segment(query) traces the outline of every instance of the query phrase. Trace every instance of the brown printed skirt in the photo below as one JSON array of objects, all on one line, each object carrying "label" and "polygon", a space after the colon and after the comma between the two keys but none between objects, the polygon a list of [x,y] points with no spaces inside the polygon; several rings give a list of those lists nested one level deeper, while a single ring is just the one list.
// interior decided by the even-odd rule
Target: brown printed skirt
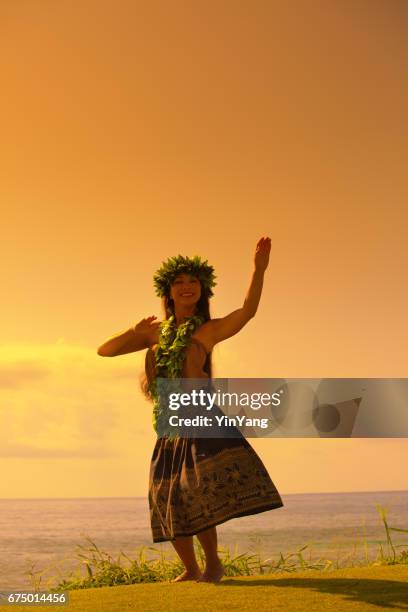
[{"label": "brown printed skirt", "polygon": [[160,542],[174,539],[178,536],[190,536],[234,518],[262,512],[284,506],[281,497],[261,460],[247,440],[243,437],[235,438],[180,438],[173,440],[166,437],[158,437],[152,455],[149,480],[149,502],[153,542]]}]

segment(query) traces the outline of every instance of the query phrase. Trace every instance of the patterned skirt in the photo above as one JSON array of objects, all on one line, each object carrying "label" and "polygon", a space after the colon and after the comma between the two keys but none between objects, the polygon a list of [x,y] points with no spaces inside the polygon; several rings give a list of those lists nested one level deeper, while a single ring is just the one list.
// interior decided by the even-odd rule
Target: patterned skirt
[{"label": "patterned skirt", "polygon": [[236,438],[180,438],[173,440],[166,437],[157,437],[151,460],[149,483],[149,504],[153,542],[173,540],[178,536],[190,536],[234,518],[258,513],[284,506],[280,495],[261,460],[244,436]]}]

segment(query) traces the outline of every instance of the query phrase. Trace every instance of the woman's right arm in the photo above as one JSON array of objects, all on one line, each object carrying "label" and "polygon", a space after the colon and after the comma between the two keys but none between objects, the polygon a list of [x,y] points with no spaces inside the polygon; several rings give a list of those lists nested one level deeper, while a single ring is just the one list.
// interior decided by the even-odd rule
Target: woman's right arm
[{"label": "woman's right arm", "polygon": [[110,357],[130,353],[147,348],[151,345],[154,338],[154,334],[161,322],[155,322],[156,317],[152,316],[141,320],[138,324],[125,331],[108,338],[105,342],[98,347],[97,354],[101,356]]}]

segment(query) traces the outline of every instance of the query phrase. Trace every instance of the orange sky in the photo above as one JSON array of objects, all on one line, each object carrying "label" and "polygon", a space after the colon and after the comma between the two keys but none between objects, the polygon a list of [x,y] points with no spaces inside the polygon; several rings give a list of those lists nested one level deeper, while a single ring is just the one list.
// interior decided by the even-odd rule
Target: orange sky
[{"label": "orange sky", "polygon": [[[406,377],[407,333],[407,178],[407,5],[398,1],[315,1],[242,3],[95,1],[7,1],[0,6],[0,71],[3,76],[0,110],[2,143],[0,165],[2,309],[0,367],[0,465],[9,478],[0,480],[0,497],[145,495],[154,439],[149,406],[140,395],[137,380],[145,356],[141,353],[103,360],[95,350],[105,338],[160,310],[151,279],[162,260],[173,254],[201,254],[215,266],[218,284],[212,303],[212,316],[221,316],[240,306],[247,292],[255,244],[261,235],[272,236],[272,250],[259,311],[246,328],[213,351],[216,376],[276,377]],[[252,440],[282,494],[295,492],[404,489],[407,483],[401,467],[407,459],[407,439],[300,440]]]}]

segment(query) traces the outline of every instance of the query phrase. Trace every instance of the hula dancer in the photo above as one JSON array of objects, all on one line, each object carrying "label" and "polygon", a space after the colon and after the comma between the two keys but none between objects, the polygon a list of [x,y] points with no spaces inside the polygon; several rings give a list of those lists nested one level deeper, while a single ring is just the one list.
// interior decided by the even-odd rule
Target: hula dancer
[{"label": "hula dancer", "polygon": [[[171,541],[186,569],[174,582],[189,580],[219,582],[225,571],[217,552],[217,537],[216,526],[230,519],[262,512],[284,506],[281,497],[261,460],[244,436],[232,438],[186,438],[158,435],[151,459],[149,485],[149,502],[153,542]],[[166,260],[154,276],[154,287],[164,306],[165,319],[159,323],[156,316],[147,317],[128,330],[109,339],[98,348],[98,355],[113,356],[146,349],[144,392],[153,403],[153,422],[156,432],[161,415],[156,385],[156,378],[212,378],[211,353],[216,344],[238,333],[256,313],[262,292],[264,273],[268,265],[271,245],[270,237],[258,240],[254,259],[255,267],[243,306],[221,318],[211,319],[209,305],[215,283],[214,268],[197,256],[190,258],[179,255]],[[193,535],[198,537],[206,556],[206,568],[201,572],[194,555]]]}]

